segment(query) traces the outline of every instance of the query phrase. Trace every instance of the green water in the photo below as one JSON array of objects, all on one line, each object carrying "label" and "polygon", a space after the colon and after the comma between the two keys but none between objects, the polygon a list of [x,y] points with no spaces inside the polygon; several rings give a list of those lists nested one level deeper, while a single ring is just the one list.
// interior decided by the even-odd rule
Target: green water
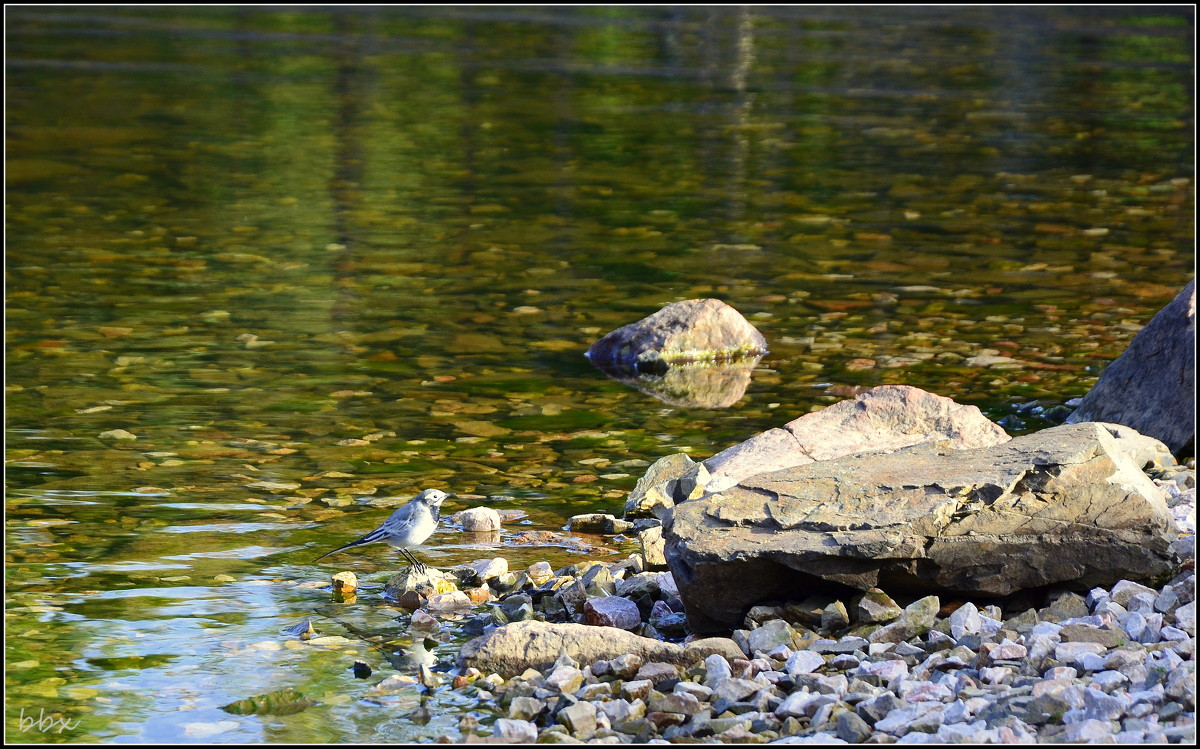
[{"label": "green water", "polygon": [[[344,8],[7,8],[6,441],[6,730],[9,740],[48,742],[423,741],[450,732],[471,703],[443,689],[422,705],[415,690],[372,696],[380,677],[412,669],[387,657],[414,640],[406,618],[370,590],[351,605],[332,602],[327,574],[347,567],[377,585],[399,564],[385,549],[368,547],[313,567],[310,559],[373,528],[397,501],[431,485],[459,493],[447,513],[479,504],[524,512],[500,545],[474,545],[447,524],[419,553],[442,567],[504,553],[515,565],[621,557],[633,546],[590,537],[608,550],[515,545],[511,533],[560,530],[572,513],[619,510],[647,462],[682,449],[699,458],[847,396],[853,387],[907,383],[978,406],[1015,433],[1047,425],[1036,414],[1080,395],[1194,272],[1191,8]],[[581,355],[599,336],[681,298],[718,297],[747,315],[771,345],[741,401],[723,411],[672,406],[602,376]],[[294,715],[231,715],[220,706],[291,686],[317,704]],[[312,646],[280,634],[306,617],[335,642]],[[450,623],[435,656],[448,663],[461,636]],[[376,669],[369,680],[352,677],[354,659]]]}]

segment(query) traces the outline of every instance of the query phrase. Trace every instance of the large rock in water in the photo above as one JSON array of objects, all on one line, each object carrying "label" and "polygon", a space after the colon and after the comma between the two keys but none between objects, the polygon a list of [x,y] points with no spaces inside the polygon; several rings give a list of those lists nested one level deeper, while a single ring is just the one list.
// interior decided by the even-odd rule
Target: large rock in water
[{"label": "large rock in water", "polygon": [[1176,538],[1162,492],[1140,469],[1146,453],[1146,439],[1120,426],[1089,423],[1050,428],[991,447],[955,451],[931,442],[885,454],[856,455],[794,467],[745,479],[738,486],[677,505],[665,524],[666,558],[681,592],[692,632],[712,633],[738,626],[750,605],[770,600],[802,599],[825,587],[880,588],[888,592],[964,596],[999,596],[1044,585],[1110,586],[1121,578],[1148,582],[1175,569],[1169,545]]},{"label": "large rock in water", "polygon": [[1067,422],[1099,421],[1123,424],[1163,442],[1177,455],[1194,455],[1195,419],[1195,283],[1194,279],[1137,334],[1126,351],[1104,370],[1094,387],[1089,391]]},{"label": "large rock in water", "polygon": [[672,303],[641,320],[614,330],[592,344],[585,354],[595,366],[614,376],[663,375],[669,367],[682,364],[707,363],[759,356],[767,352],[765,337],[734,309],[718,299],[696,299]]},{"label": "large rock in water", "polygon": [[645,638],[615,627],[572,624],[555,624],[529,620],[507,624],[466,643],[461,649],[458,660],[459,665],[508,677],[522,673],[527,668],[548,669],[563,652],[581,664],[588,664],[601,659],[610,660],[629,653],[639,655],[645,662],[658,661],[688,667],[714,653],[729,659],[745,657],[740,647],[728,638],[707,638],[681,645]]}]

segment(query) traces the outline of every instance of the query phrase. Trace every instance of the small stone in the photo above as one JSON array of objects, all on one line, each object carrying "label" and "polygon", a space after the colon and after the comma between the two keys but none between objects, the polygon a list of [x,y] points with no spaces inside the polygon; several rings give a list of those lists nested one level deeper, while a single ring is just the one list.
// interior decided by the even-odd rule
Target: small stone
[{"label": "small stone", "polygon": [[347,594],[355,591],[358,587],[358,583],[356,575],[350,571],[345,571],[334,574],[331,578],[331,582],[335,593]]},{"label": "small stone", "polygon": [[927,634],[926,641],[926,650],[929,652],[935,652],[945,650],[955,646],[955,640],[948,635],[936,630],[932,630]]},{"label": "small stone", "polygon": [[[874,731],[888,733],[898,736],[902,736],[912,731],[925,732],[934,732],[941,723],[941,715],[936,716],[936,720],[920,720],[927,714],[940,706],[933,702],[926,702],[921,704],[895,708],[874,725]],[[923,731],[922,728],[930,729]]]},{"label": "small stone", "polygon": [[783,645],[793,647],[797,640],[797,633],[787,622],[781,619],[774,619],[766,622],[761,626],[745,635],[744,642],[739,642],[739,638],[735,636],[734,641],[741,645],[748,656],[753,656],[759,652],[768,653]]},{"label": "small stone", "polygon": [[714,689],[718,688],[724,681],[732,677],[732,673],[729,665],[725,658],[718,654],[713,653],[705,658],[704,663],[706,671],[706,675],[704,681],[704,686]]},{"label": "small stone", "polygon": [[437,619],[425,611],[419,609],[414,611],[410,619],[410,625],[413,629],[421,631],[423,633],[432,633],[441,630],[441,625]]},{"label": "small stone", "polygon": [[665,552],[665,543],[661,526],[655,526],[642,531],[638,536],[641,547],[644,568],[651,570],[664,570],[668,568]]},{"label": "small stone", "polygon": [[833,632],[839,631],[850,625],[850,619],[845,606],[841,601],[834,601],[824,608],[822,613],[821,628],[826,631]]},{"label": "small stone", "polygon": [[867,638],[872,642],[901,642],[916,636],[925,635],[934,625],[940,605],[938,596],[928,596],[914,602],[905,608],[903,612],[896,621],[878,629]]},{"label": "small stone", "polygon": [[896,695],[889,691],[859,703],[855,709],[856,713],[870,724],[874,724],[894,710],[901,707],[902,703]]},{"label": "small stone", "polygon": [[1178,607],[1174,613],[1175,619],[1175,626],[1187,633],[1190,636],[1196,636],[1195,624],[1196,606],[1195,601],[1191,601]]},{"label": "small stone", "polygon": [[1027,655],[1027,648],[1024,646],[1005,639],[999,644],[985,650],[987,657],[990,661],[1007,660],[1015,660],[1024,659]]},{"label": "small stone", "polygon": [[1112,728],[1107,720],[1088,719],[1068,725],[1063,737],[1069,743],[1087,743],[1097,741],[1112,735]]},{"label": "small stone", "polygon": [[609,662],[610,669],[616,678],[624,680],[632,679],[644,663],[644,659],[639,655],[632,653],[627,653],[616,658]]},{"label": "small stone", "polygon": [[803,690],[791,693],[773,712],[776,716],[782,719],[790,717],[799,718],[808,718],[816,709],[816,703],[822,700],[821,704],[832,699],[828,696]]},{"label": "small stone", "polygon": [[714,691],[714,699],[724,698],[732,702],[743,702],[752,695],[764,688],[764,685],[752,680],[736,678],[727,678]]},{"label": "small stone", "polygon": [[606,715],[613,729],[623,732],[636,734],[641,729],[641,720],[645,714],[645,704],[641,699],[630,700],[618,698],[598,703],[598,709]]},{"label": "small stone", "polygon": [[1081,660],[1085,655],[1097,655],[1105,651],[1105,647],[1101,644],[1089,642],[1066,642],[1058,645],[1054,651],[1054,658],[1063,663],[1082,665]]},{"label": "small stone", "polygon": [[1110,594],[1108,590],[1103,588],[1098,587],[1090,590],[1085,597],[1085,601],[1091,611],[1095,612],[1095,609],[1102,603],[1110,600]]},{"label": "small stone", "polygon": [[786,660],[784,667],[789,676],[795,676],[799,674],[808,674],[825,665],[825,660],[821,655],[810,650],[802,650],[796,652]]},{"label": "small stone", "polygon": [[515,720],[528,721],[534,720],[546,709],[547,703],[539,699],[527,696],[518,696],[513,698],[509,706],[508,718]]},{"label": "small stone", "polygon": [[857,668],[858,673],[877,675],[882,681],[883,685],[887,686],[895,680],[905,678],[909,673],[909,666],[902,660],[885,660],[862,664]]},{"label": "small stone", "polygon": [[566,694],[575,694],[583,684],[584,674],[577,668],[566,665],[556,667],[545,679],[544,685],[553,691]]},{"label": "small stone", "polygon": [[982,682],[988,684],[997,685],[1010,683],[1013,675],[1012,669],[1005,667],[984,667],[979,670],[979,677]]},{"label": "small stone", "polygon": [[625,520],[619,519],[610,514],[593,513],[572,516],[567,523],[570,531],[578,533],[591,533],[609,535],[625,532],[633,528],[633,523]]},{"label": "small stone", "polygon": [[1109,648],[1116,647],[1128,640],[1128,635],[1122,630],[1106,627],[1099,627],[1094,625],[1081,623],[1064,623],[1060,631],[1060,635],[1063,641],[1074,642],[1094,642]]},{"label": "small stone", "polygon": [[595,701],[612,695],[612,684],[607,682],[600,682],[593,684],[586,684],[578,691],[576,696],[581,700]]},{"label": "small stone", "polygon": [[644,664],[638,671],[635,678],[639,680],[650,680],[655,686],[673,679],[678,681],[679,677],[679,670],[674,666],[668,663],[652,662]]},{"label": "small stone", "polygon": [[628,700],[639,700],[647,697],[653,688],[654,684],[650,679],[639,679],[624,682],[621,689],[623,697]]},{"label": "small stone", "polygon": [[429,597],[425,607],[429,612],[438,613],[460,612],[471,609],[472,603],[468,595],[460,590],[447,593],[438,593]]},{"label": "small stone", "polygon": [[484,559],[473,562],[468,566],[475,571],[480,581],[486,582],[491,579],[501,577],[509,572],[509,567],[507,559],[500,557],[496,557],[491,559]]},{"label": "small stone", "polygon": [[860,637],[848,636],[837,640],[820,639],[810,642],[808,649],[815,653],[826,654],[852,653],[856,651],[866,651],[870,646],[870,642]]},{"label": "small stone", "polygon": [[1129,612],[1118,620],[1128,638],[1134,641],[1140,642],[1145,637],[1148,624],[1147,619],[1143,614],[1136,612]]},{"label": "small stone", "polygon": [[870,588],[855,602],[853,614],[856,620],[863,623],[884,623],[892,621],[899,617],[904,610],[881,590],[877,588]]},{"label": "small stone", "polygon": [[637,605],[631,600],[617,596],[604,597],[591,599],[585,602],[584,611],[588,624],[595,626],[606,626],[615,627],[626,630],[634,630],[641,626],[642,622]]},{"label": "small stone", "polygon": [[1154,610],[1160,613],[1171,613],[1180,603],[1179,596],[1173,588],[1168,587],[1163,589],[1154,602],[1153,606]]},{"label": "small stone", "polygon": [[99,434],[98,437],[101,439],[130,440],[137,440],[138,438],[135,434],[123,429],[114,429]]},{"label": "small stone", "polygon": [[1126,606],[1127,611],[1140,613],[1148,615],[1154,612],[1154,606],[1157,596],[1153,593],[1139,592],[1131,596]]},{"label": "small stone", "polygon": [[535,724],[525,720],[517,720],[505,718],[499,718],[493,725],[493,736],[503,739],[508,743],[518,743],[531,744],[537,742],[538,732]]},{"label": "small stone", "polygon": [[1118,671],[1103,671],[1093,674],[1091,684],[1098,686],[1105,692],[1110,692],[1118,687],[1128,683],[1129,681],[1128,677]]},{"label": "small stone", "polygon": [[1085,617],[1090,613],[1085,599],[1077,594],[1068,592],[1062,594],[1049,605],[1039,611],[1039,615],[1044,621],[1057,622],[1069,619]]},{"label": "small stone", "polygon": [[652,691],[649,696],[648,703],[648,711],[655,712],[673,713],[690,716],[697,714],[701,709],[701,703],[696,696],[685,693],[673,692],[668,694],[658,691]]},{"label": "small stone", "polygon": [[502,523],[500,514],[495,509],[484,507],[474,507],[457,514],[457,518],[464,532],[488,532],[501,530]]},{"label": "small stone", "polygon": [[590,738],[597,728],[597,709],[591,702],[581,701],[560,710],[557,715],[557,721],[573,733],[585,738]]},{"label": "small stone", "polygon": [[419,683],[414,677],[404,674],[395,674],[386,678],[369,690],[368,694],[385,694],[409,688]]},{"label": "small stone", "polygon": [[965,634],[976,634],[980,632],[982,627],[982,620],[974,603],[967,602],[961,606],[949,616],[950,636],[959,641]]},{"label": "small stone", "polygon": [[1152,589],[1138,583],[1126,580],[1121,580],[1116,583],[1112,589],[1110,597],[1113,601],[1127,608],[1130,600],[1134,595],[1141,593],[1148,594],[1154,598],[1157,598],[1157,593]]},{"label": "small stone", "polygon": [[545,561],[540,561],[529,566],[527,570],[528,576],[535,585],[542,585],[554,577],[553,570],[550,564]]},{"label": "small stone", "polygon": [[941,702],[953,698],[953,694],[946,684],[921,681],[901,681],[896,691],[902,699],[910,703],[927,702]]},{"label": "small stone", "polygon": [[847,711],[840,714],[837,719],[837,736],[845,742],[855,744],[864,742],[872,733],[871,727],[860,717],[856,713]]}]

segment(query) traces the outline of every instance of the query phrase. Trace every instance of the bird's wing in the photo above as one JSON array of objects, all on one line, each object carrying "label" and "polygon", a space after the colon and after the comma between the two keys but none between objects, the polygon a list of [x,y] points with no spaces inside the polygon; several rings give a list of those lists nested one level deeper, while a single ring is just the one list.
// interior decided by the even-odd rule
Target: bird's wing
[{"label": "bird's wing", "polygon": [[412,522],[413,517],[419,508],[419,503],[415,501],[410,501],[393,512],[384,523],[381,527],[389,526],[394,527]]}]

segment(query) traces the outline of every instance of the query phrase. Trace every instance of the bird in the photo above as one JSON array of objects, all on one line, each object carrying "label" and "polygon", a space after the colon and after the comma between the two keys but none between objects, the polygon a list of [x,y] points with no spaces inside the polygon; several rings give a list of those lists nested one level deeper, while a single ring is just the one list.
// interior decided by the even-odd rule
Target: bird
[{"label": "bird", "polygon": [[400,550],[401,554],[417,572],[424,573],[427,568],[407,548],[421,544],[433,534],[439,522],[441,504],[452,495],[437,489],[425,489],[407,503],[396,510],[377,528],[358,539],[331,551],[313,560],[313,564],[328,556],[346,549],[377,542],[384,542]]}]

